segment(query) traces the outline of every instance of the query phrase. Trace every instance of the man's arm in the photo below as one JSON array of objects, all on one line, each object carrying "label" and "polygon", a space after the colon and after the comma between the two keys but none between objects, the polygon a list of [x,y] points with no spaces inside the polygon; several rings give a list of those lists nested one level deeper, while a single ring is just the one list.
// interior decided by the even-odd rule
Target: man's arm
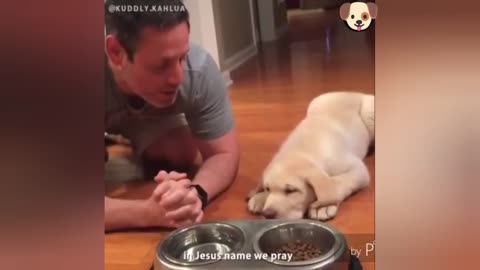
[{"label": "man's arm", "polygon": [[227,84],[213,57],[203,50],[207,57],[196,57],[203,60],[201,67],[201,71],[193,74],[200,74],[194,82],[197,82],[192,86],[193,92],[193,105],[186,115],[197,147],[202,155],[203,160],[202,164],[193,180],[193,184],[199,184],[208,194],[209,200],[213,199],[228,187],[233,181],[237,175],[239,159],[239,148],[232,109],[230,104]]},{"label": "man's arm", "polygon": [[203,163],[193,181],[193,183],[201,185],[207,193],[210,200],[214,198],[229,187],[237,175],[239,164],[239,149],[238,140],[235,128],[233,128],[220,138],[213,140],[207,140],[195,139],[203,158]]},{"label": "man's arm", "polygon": [[135,227],[139,227],[142,214],[140,212],[142,208],[141,205],[141,201],[135,200],[124,200],[105,197],[104,204],[105,202],[105,230],[107,231]]},{"label": "man's arm", "polygon": [[127,200],[105,197],[105,231],[109,231],[121,229],[132,228],[159,227],[168,226],[168,222],[165,217],[165,211],[151,198],[144,200]]}]

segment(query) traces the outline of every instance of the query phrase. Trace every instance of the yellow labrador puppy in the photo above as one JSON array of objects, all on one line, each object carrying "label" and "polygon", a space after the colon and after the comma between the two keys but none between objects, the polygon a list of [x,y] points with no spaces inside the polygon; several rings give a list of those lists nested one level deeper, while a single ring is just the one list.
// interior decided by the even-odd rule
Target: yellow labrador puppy
[{"label": "yellow labrador puppy", "polygon": [[255,214],[261,214],[267,218],[274,218],[295,219],[302,218],[307,214],[309,219],[326,220],[335,217],[340,203],[355,192],[368,186],[370,181],[370,176],[363,160],[366,156],[370,147],[374,141],[374,96],[355,92],[334,92],[321,95],[312,100],[307,109],[306,116],[291,133],[263,172],[263,176],[257,187],[251,191],[248,197],[248,209]]}]

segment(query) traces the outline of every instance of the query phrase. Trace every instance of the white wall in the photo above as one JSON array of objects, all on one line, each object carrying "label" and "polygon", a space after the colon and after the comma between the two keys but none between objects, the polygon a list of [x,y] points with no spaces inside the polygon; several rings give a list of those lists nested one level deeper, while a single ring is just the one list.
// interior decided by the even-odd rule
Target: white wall
[{"label": "white wall", "polygon": [[190,18],[191,32],[190,39],[204,48],[210,53],[219,66],[219,55],[217,43],[217,38],[213,16],[213,7],[212,0],[183,0],[186,7],[190,14]]},{"label": "white wall", "polygon": [[[217,42],[217,36],[215,28],[213,6],[212,0],[182,0],[189,12],[190,16],[191,33],[190,37],[191,41],[200,45],[210,53],[215,61],[218,67],[220,66],[219,59],[219,54]],[[230,77],[230,71],[224,71],[223,74],[228,86],[232,84],[233,82]]]}]

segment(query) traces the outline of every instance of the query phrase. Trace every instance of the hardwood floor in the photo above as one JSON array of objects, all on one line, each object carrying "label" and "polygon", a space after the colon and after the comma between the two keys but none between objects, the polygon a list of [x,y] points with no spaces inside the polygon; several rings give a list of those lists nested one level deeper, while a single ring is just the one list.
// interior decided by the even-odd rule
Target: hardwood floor
[{"label": "hardwood floor", "polygon": [[[233,83],[230,93],[242,149],[240,170],[238,177],[232,187],[212,203],[206,211],[205,220],[213,220],[252,219],[259,218],[248,213],[245,200],[246,195],[256,184],[263,170],[287,135],[303,117],[308,103],[313,97],[326,92],[341,90],[374,93],[374,31],[354,32],[346,27],[338,16],[338,9],[326,12],[312,12],[306,15],[294,15],[289,18],[290,28],[286,37],[277,42],[264,45],[257,55],[232,74]],[[373,155],[365,159],[372,177],[371,187],[356,194],[343,203],[336,218],[328,223],[339,229],[356,248],[362,248],[362,258],[364,269],[374,269],[374,255],[365,256],[365,245],[374,239],[374,172],[375,157]],[[170,231],[156,231],[152,232],[124,232],[105,235],[105,269],[111,270],[136,269],[149,269],[154,258],[156,245]],[[115,189],[114,194],[119,197],[134,198],[146,197],[153,187],[152,183],[134,183]]]}]

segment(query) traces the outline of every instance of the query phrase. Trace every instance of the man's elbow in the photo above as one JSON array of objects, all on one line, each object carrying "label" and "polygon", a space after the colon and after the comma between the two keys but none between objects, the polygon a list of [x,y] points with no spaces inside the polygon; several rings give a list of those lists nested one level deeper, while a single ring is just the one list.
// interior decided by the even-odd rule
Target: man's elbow
[{"label": "man's elbow", "polygon": [[240,164],[240,151],[238,147],[236,147],[234,151],[232,151],[232,161],[234,168],[234,175],[236,176],[238,173],[239,168]]}]

